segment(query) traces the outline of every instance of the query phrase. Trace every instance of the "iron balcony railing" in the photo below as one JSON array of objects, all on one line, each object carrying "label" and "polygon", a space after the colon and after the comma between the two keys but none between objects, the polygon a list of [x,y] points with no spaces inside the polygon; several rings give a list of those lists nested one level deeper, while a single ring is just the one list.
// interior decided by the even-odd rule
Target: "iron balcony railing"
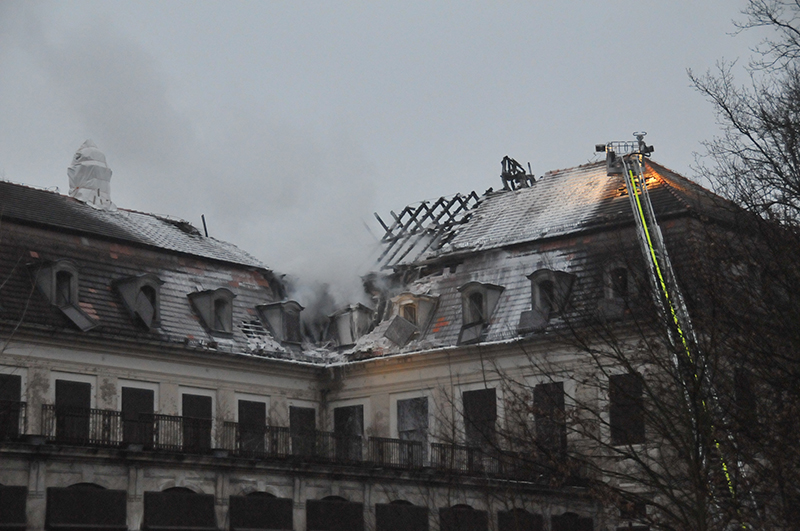
[{"label": "iron balcony railing", "polygon": [[251,425],[232,422],[224,422],[222,434],[222,448],[228,450],[234,455],[247,457],[264,458],[272,457],[283,458],[291,455],[291,438],[289,428],[263,425]]},{"label": "iron balcony railing", "polygon": [[431,467],[444,471],[472,475],[497,475],[502,473],[499,459],[478,447],[470,447],[452,444],[431,443]]},{"label": "iron balcony railing", "polygon": [[17,401],[0,400],[0,441],[14,440],[27,433],[27,426],[26,403]]},{"label": "iron balcony railing", "polygon": [[212,447],[213,420],[206,418],[197,418],[157,414],[142,414],[139,421],[146,432],[141,434],[144,448],[148,449],[192,453],[208,453]]},{"label": "iron balcony railing", "polygon": [[418,441],[413,441],[390,438],[374,437],[369,437],[369,461],[373,464],[377,466],[393,468],[403,468],[407,469],[416,468],[422,468],[423,464],[423,452],[424,448],[422,443]]},{"label": "iron balcony railing", "polygon": [[91,408],[59,407],[47,404],[42,406],[42,434],[50,441],[75,445],[96,446],[119,446],[122,442],[122,420],[120,411],[105,410]]}]

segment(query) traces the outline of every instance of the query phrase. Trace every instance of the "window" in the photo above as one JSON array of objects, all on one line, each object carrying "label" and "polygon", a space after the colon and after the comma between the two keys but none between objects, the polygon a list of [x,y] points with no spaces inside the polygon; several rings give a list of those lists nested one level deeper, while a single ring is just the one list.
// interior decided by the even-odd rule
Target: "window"
[{"label": "window", "polygon": [[236,296],[231,291],[226,288],[217,288],[219,289],[195,292],[188,295],[190,301],[196,312],[205,326],[211,333],[224,335],[228,335],[232,334],[232,326],[233,300]]},{"label": "window", "polygon": [[203,452],[208,451],[211,447],[211,438],[213,411],[213,401],[211,396],[198,395],[185,393],[182,396],[183,450],[190,452]]},{"label": "window", "polygon": [[122,386],[121,391],[121,413],[123,425],[123,441],[127,443],[142,444],[146,447],[151,445],[153,441],[153,414],[155,410],[155,392],[151,389],[144,389]]},{"label": "window", "polygon": [[416,463],[421,464],[424,459],[427,450],[428,432],[428,400],[426,397],[397,400],[397,428],[399,440],[412,442],[420,445],[409,444],[400,446],[400,465],[410,465]]},{"label": "window", "polygon": [[293,455],[310,456],[314,455],[316,451],[316,413],[314,408],[290,406],[289,410],[291,443]]},{"label": "window", "polygon": [[417,325],[417,311],[416,306],[413,302],[402,305],[400,315],[401,313],[402,317],[414,325]]},{"label": "window", "polygon": [[334,408],[334,430],[336,449],[336,458],[341,461],[360,461],[362,457],[362,449],[363,421],[364,417],[362,405],[354,405]]},{"label": "window", "polygon": [[505,288],[491,284],[485,284],[477,282],[470,282],[458,288],[462,296],[462,326],[459,336],[458,344],[466,344],[480,342],[484,338],[490,323],[490,319],[500,299],[500,295]]},{"label": "window", "polygon": [[643,396],[643,381],[641,376],[635,372],[626,374],[614,375],[609,377],[609,388],[611,441],[612,445],[618,445],[637,444],[645,442],[645,430]]},{"label": "window", "polygon": [[143,274],[115,281],[112,285],[117,291],[123,301],[123,305],[133,320],[142,325],[149,330],[160,326],[160,286],[164,283],[157,276],[150,274]]},{"label": "window", "polygon": [[238,422],[240,446],[240,451],[244,453],[264,454],[266,448],[265,439],[267,432],[267,414],[266,403],[240,399],[238,402]]},{"label": "window", "polygon": [[611,320],[621,319],[625,314],[627,307],[627,302],[632,294],[634,287],[629,272],[627,268],[617,263],[613,263],[604,268],[603,279],[603,298],[598,305],[598,311],[600,319]]},{"label": "window", "polygon": [[492,448],[495,441],[496,421],[497,417],[496,390],[492,388],[464,392],[462,396],[464,412],[465,441],[468,446],[484,448]]},{"label": "window", "polygon": [[83,443],[89,438],[92,383],[56,379],[55,384],[55,395],[56,439],[60,441]]},{"label": "window", "polygon": [[311,531],[364,531],[365,527],[364,520],[364,507],[362,503],[352,502],[338,496],[331,496],[318,500],[306,500],[306,530]]},{"label": "window", "polygon": [[23,409],[24,405],[21,401],[21,397],[22,379],[20,375],[8,374],[0,374],[0,440],[5,440],[14,439],[21,434],[21,426],[23,418]]},{"label": "window", "polygon": [[267,304],[256,306],[263,324],[269,329],[275,339],[279,341],[283,344],[294,344],[299,345],[302,341],[302,331],[300,313],[304,308],[300,304],[295,301],[290,300],[281,302]]},{"label": "window", "polygon": [[518,333],[524,333],[542,330],[547,327],[552,317],[562,315],[566,309],[575,279],[574,275],[561,271],[554,271],[546,269],[540,269],[528,276],[531,283],[531,310],[522,312],[518,327]]},{"label": "window", "polygon": [[623,267],[615,267],[608,272],[607,289],[608,293],[606,297],[614,299],[624,299],[628,297],[629,291],[629,282],[627,269]]},{"label": "window", "polygon": [[99,324],[80,307],[77,265],[70,260],[63,259],[51,262],[36,263],[35,283],[41,293],[55,306],[76,326],[83,331],[89,331]]},{"label": "window", "polygon": [[534,412],[537,447],[550,459],[558,460],[564,457],[566,449],[566,432],[564,391],[563,382],[542,383],[534,387]]},{"label": "window", "polygon": [[399,346],[404,346],[411,341],[424,335],[432,318],[436,306],[437,298],[425,295],[419,295],[407,292],[392,298],[392,307],[397,309],[390,324],[384,332],[384,336]]},{"label": "window", "polygon": [[372,330],[374,311],[360,303],[357,303],[337,312],[330,317],[329,337],[336,340],[337,346],[346,346],[355,344],[358,339]]}]

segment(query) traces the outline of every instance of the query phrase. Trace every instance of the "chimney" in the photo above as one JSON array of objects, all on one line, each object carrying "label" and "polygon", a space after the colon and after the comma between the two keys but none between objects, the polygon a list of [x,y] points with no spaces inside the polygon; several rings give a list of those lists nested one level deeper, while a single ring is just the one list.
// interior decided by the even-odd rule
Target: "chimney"
[{"label": "chimney", "polygon": [[86,140],[74,155],[72,162],[67,171],[68,172],[70,188],[69,195],[99,210],[116,211],[117,207],[110,199],[110,181],[112,173],[106,162],[105,156],[91,140]]}]

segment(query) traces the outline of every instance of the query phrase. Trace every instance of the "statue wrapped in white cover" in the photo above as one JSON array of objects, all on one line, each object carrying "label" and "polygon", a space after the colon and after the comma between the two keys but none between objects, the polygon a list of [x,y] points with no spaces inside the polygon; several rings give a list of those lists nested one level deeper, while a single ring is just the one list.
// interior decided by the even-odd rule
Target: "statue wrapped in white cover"
[{"label": "statue wrapped in white cover", "polygon": [[86,140],[74,155],[72,162],[68,169],[70,188],[69,195],[99,210],[117,211],[117,207],[110,199],[110,182],[112,171],[107,164],[105,156],[97,147],[92,140]]}]

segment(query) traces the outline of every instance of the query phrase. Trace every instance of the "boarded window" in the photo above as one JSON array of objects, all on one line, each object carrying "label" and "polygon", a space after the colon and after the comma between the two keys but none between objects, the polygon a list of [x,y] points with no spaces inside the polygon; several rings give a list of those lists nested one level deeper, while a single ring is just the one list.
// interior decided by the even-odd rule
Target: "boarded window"
[{"label": "boarded window", "polygon": [[240,439],[240,450],[247,453],[263,453],[265,449],[266,421],[266,404],[261,402],[238,400],[238,419]]},{"label": "boarded window", "polygon": [[293,455],[297,455],[310,456],[315,454],[316,442],[316,420],[315,410],[311,408],[298,407],[290,406],[289,410],[290,422],[290,429]]},{"label": "boarded window", "polygon": [[324,499],[322,500],[307,500],[306,507],[307,531],[364,531],[363,503],[350,502],[342,499]]},{"label": "boarded window", "polygon": [[197,494],[186,489],[177,488],[161,492],[144,492],[144,516],[142,529],[146,531],[218,531],[215,512],[215,498],[213,494]]},{"label": "boarded window", "polygon": [[497,414],[496,399],[496,390],[492,388],[472,391],[464,391],[463,397],[465,437],[467,445],[486,448],[494,445]]},{"label": "boarded window", "polygon": [[153,441],[153,424],[151,416],[154,412],[154,390],[126,387],[121,388],[123,431],[123,441],[127,443],[150,445]]},{"label": "boarded window", "polygon": [[91,403],[91,393],[92,387],[90,383],[78,382],[63,380],[56,380],[55,390],[56,428],[56,440],[78,442],[87,440],[89,436],[89,419]]},{"label": "boarded window", "polygon": [[46,529],[51,530],[97,529],[127,531],[127,493],[123,490],[107,490],[97,486],[89,485],[80,485],[67,488],[48,488],[46,506]]},{"label": "boarded window", "polygon": [[611,441],[613,445],[637,444],[645,442],[645,430],[643,400],[643,382],[641,376],[634,373],[609,376],[609,385]]},{"label": "boarded window", "polygon": [[0,486],[0,525],[0,529],[7,531],[23,531],[27,529],[26,504],[28,491],[26,486]]},{"label": "boarded window", "polygon": [[429,527],[429,512],[427,507],[417,506],[411,504],[407,502],[393,502],[389,504],[375,504],[376,526],[376,531],[428,531]]},{"label": "boarded window", "polygon": [[560,516],[553,516],[551,519],[551,531],[594,531],[593,518],[581,517],[574,513],[565,513]]},{"label": "boarded window", "polygon": [[259,492],[250,494],[246,496],[231,496],[229,508],[230,531],[279,530],[293,530],[293,501],[288,498],[278,498],[268,494]]},{"label": "boarded window", "polygon": [[459,505],[449,508],[440,509],[439,513],[440,519],[440,527],[441,531],[488,531],[488,516],[486,511],[475,510],[468,506]]},{"label": "boarded window", "polygon": [[22,410],[21,397],[21,377],[18,375],[4,374],[0,374],[0,440],[7,440],[17,438],[20,434],[20,424]]},{"label": "boarded window", "polygon": [[363,405],[356,405],[354,406],[340,407],[334,409],[334,432],[336,440],[336,455],[337,459],[347,461],[360,461],[362,457],[363,413]]},{"label": "boarded window", "polygon": [[205,452],[211,448],[212,408],[212,401],[211,397],[191,394],[182,394],[183,447],[185,451],[194,452]]},{"label": "boarded window", "polygon": [[534,408],[537,445],[549,458],[561,459],[566,449],[566,425],[564,421],[565,408],[563,382],[554,382],[536,385],[534,389]]},{"label": "boarded window", "polygon": [[498,511],[498,531],[543,531],[544,527],[544,519],[542,515],[532,513],[520,508],[507,511]]}]

